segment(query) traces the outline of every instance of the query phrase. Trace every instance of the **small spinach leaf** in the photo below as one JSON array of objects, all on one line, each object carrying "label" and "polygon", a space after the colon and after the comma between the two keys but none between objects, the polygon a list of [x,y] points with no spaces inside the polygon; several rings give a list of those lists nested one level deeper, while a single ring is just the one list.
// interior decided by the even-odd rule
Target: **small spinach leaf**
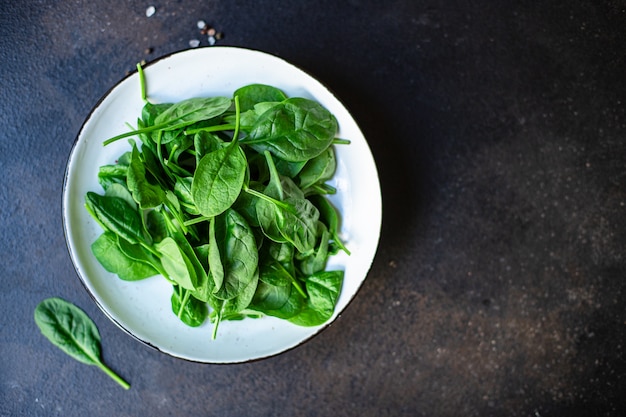
[{"label": "small spinach leaf", "polygon": [[256,104],[264,102],[280,102],[287,99],[287,96],[279,89],[270,85],[258,84],[251,84],[238,88],[233,94],[234,97],[239,97],[241,111],[244,112],[253,108]]},{"label": "small spinach leaf", "polygon": [[86,193],[86,207],[88,211],[105,229],[117,234],[132,243],[137,243],[144,242],[144,237],[142,233],[142,222],[138,212],[123,199],[118,197],[112,197],[102,196],[93,192]]},{"label": "small spinach leaf", "polygon": [[158,274],[158,271],[150,265],[144,262],[138,262],[136,258],[129,257],[118,245],[118,237],[114,234],[110,232],[105,232],[98,237],[91,245],[92,252],[98,261],[107,271],[115,274],[121,279],[127,281],[135,281],[144,279]]},{"label": "small spinach leaf", "polygon": [[197,279],[194,267],[189,259],[173,238],[167,237],[155,245],[157,250],[161,256],[161,262],[170,279],[177,284],[188,290],[194,290],[196,285]]},{"label": "small spinach leaf", "polygon": [[[171,297],[171,304],[172,310],[181,320],[184,323],[191,327],[197,327],[203,324],[208,316],[208,309],[206,303],[199,300],[193,297],[190,297],[188,291],[184,290],[185,294],[181,298],[181,292],[178,287],[175,286]],[[188,299],[184,300],[185,296],[189,297]]]},{"label": "small spinach leaf", "polygon": [[234,203],[241,191],[244,181],[247,163],[243,152],[236,142],[232,142],[229,146],[212,152],[204,156],[199,162],[194,175],[191,187],[191,193],[195,204],[199,212],[206,217],[213,217],[223,212]]},{"label": "small spinach leaf", "polygon": [[183,124],[188,125],[201,121],[213,118],[222,114],[230,108],[232,102],[230,98],[224,97],[211,97],[207,98],[192,98],[175,103],[156,116],[154,120],[154,125],[160,125],[165,123],[179,125]]},{"label": "small spinach leaf", "polygon": [[289,321],[300,326],[315,326],[320,325],[330,319],[334,311],[342,286],[344,275],[344,271],[326,271],[317,273],[310,276],[306,279],[306,288],[309,296],[303,308],[298,315],[290,318]]},{"label": "small spinach leaf", "polygon": [[[224,273],[222,287],[216,287],[215,296],[220,299],[227,300],[238,296],[242,290],[246,288],[254,278],[258,265],[258,251],[254,234],[243,217],[233,209],[229,209],[221,215],[215,218],[214,232]],[[209,268],[213,270],[211,251],[209,246]]]},{"label": "small spinach leaf", "polygon": [[83,363],[97,366],[126,390],[131,386],[102,362],[101,355],[101,341],[99,332],[94,322],[89,318],[85,312],[76,306],[60,298],[48,298],[39,303],[34,312],[34,320],[44,336],[52,343],[73,358]]}]

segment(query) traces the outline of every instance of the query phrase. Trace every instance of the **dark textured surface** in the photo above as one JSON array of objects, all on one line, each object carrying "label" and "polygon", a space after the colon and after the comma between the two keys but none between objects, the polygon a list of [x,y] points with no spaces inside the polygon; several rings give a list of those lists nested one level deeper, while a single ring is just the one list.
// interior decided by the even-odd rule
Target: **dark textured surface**
[{"label": "dark textured surface", "polygon": [[[328,1],[306,2],[250,1],[23,1],[0,4],[0,246],[2,318],[0,324],[0,416],[179,416],[618,416],[626,412],[626,281],[626,76],[626,1],[537,2],[451,1]],[[336,91],[361,125],[378,163],[383,191],[384,221],[379,251],[370,273],[356,299],[334,325],[303,346],[275,358],[233,366],[200,365],[171,358],[139,344],[106,319],[82,288],[66,251],[61,220],[61,193],[66,160],[77,132],[94,103],[137,62],[187,48],[190,39],[201,39],[195,23],[201,18],[226,35],[217,44],[250,47],[276,54],[304,68]],[[102,332],[105,361],[133,384],[126,393],[96,369],[72,361],[42,338],[31,317],[37,303],[48,296],[60,296],[75,302],[92,316]],[[144,11],[153,4],[157,13],[148,19]]]}]

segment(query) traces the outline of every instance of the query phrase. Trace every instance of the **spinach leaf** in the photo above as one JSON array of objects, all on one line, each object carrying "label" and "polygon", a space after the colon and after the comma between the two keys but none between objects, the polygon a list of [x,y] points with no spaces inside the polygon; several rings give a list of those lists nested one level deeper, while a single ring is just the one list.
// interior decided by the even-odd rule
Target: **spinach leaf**
[{"label": "spinach leaf", "polygon": [[[254,278],[258,265],[258,251],[254,234],[243,217],[233,209],[229,209],[214,219],[214,227],[215,240],[220,259],[220,263],[223,270],[223,280],[222,285],[214,290],[215,296],[220,299],[227,300],[238,296],[242,290],[246,288]],[[211,257],[211,242],[209,248],[209,268],[215,273],[214,263],[215,255]]]},{"label": "spinach leaf", "polygon": [[290,98],[274,106],[260,116],[246,139],[241,142],[251,146],[259,152],[268,150],[278,157],[287,161],[298,162],[310,159],[320,154],[331,145],[338,129],[338,125],[335,117],[317,102],[302,98]]},{"label": "spinach leaf", "polygon": [[[216,218],[214,217],[210,220],[209,227],[209,235],[208,258],[209,267],[213,281],[215,292],[221,288],[223,284],[225,272],[223,263],[222,262],[222,256],[223,248],[220,248],[221,241],[218,244],[216,228]],[[224,238],[221,235],[220,238]]]},{"label": "spinach leaf", "polygon": [[[184,323],[191,327],[197,327],[203,324],[208,316],[208,309],[206,303],[199,300],[193,297],[189,297],[189,292],[185,290],[180,291],[180,287],[175,286],[171,298],[171,306],[172,310],[181,320]],[[184,291],[185,295],[180,294]],[[183,298],[187,297],[186,300]]]},{"label": "spinach leaf", "polygon": [[191,177],[177,177],[174,187],[174,192],[180,204],[184,210],[188,213],[192,215],[199,215],[200,213],[194,203],[191,191],[191,189],[193,178]]},{"label": "spinach leaf", "polygon": [[[241,125],[244,130],[248,131],[253,128],[260,116],[278,104],[280,102],[261,102],[256,104],[248,110],[241,113],[240,120]],[[227,116],[223,119],[233,124],[234,116]]]},{"label": "spinach leaf", "polygon": [[288,319],[299,314],[305,304],[305,300],[299,292],[291,285],[285,286],[281,286],[269,284],[260,280],[253,299],[249,307],[251,309],[262,312],[268,315],[283,319]]},{"label": "spinach leaf", "polygon": [[121,198],[127,202],[133,209],[137,210],[137,204],[132,195],[126,186],[121,183],[113,183],[106,189],[105,194],[106,197],[116,197]]},{"label": "spinach leaf", "polygon": [[189,125],[201,121],[213,118],[222,114],[230,108],[232,102],[230,98],[224,97],[211,97],[207,98],[193,98],[181,101],[170,106],[154,118],[154,125],[168,124],[183,125]]},{"label": "spinach leaf", "polygon": [[317,236],[317,224],[319,216],[319,212],[311,202],[304,198],[288,198],[285,202],[290,205],[285,208],[278,206],[277,216],[281,234],[290,242],[294,245],[299,252],[303,254],[309,254],[314,250]]},{"label": "spinach leaf", "polygon": [[229,146],[212,152],[204,156],[199,162],[194,175],[191,187],[191,193],[195,204],[198,210],[203,216],[212,217],[222,213],[234,203],[241,191],[244,181],[247,163],[244,153],[234,140]]},{"label": "spinach leaf", "polygon": [[125,252],[120,249],[117,236],[110,232],[105,232],[98,237],[91,245],[92,252],[100,264],[109,272],[116,274],[121,279],[127,281],[135,281],[144,279],[158,274],[157,270],[149,264],[144,262],[140,262],[135,258],[128,257]]},{"label": "spinach leaf", "polygon": [[85,312],[76,306],[60,298],[47,298],[37,305],[34,314],[34,320],[44,336],[52,343],[73,358],[83,363],[96,366],[103,371],[125,389],[129,389],[130,385],[102,362],[101,355],[101,341],[99,332],[94,322],[89,318]]},{"label": "spinach leaf", "polygon": [[160,242],[164,238],[168,236],[168,226],[163,214],[162,214],[160,210],[149,210],[145,216],[145,227],[149,234],[152,238],[153,242]]},{"label": "spinach leaf", "polygon": [[309,296],[302,310],[296,315],[290,318],[289,321],[300,326],[315,326],[320,325],[330,319],[333,313],[343,284],[344,272],[339,270],[335,271],[325,271],[314,274],[310,276],[306,279],[306,288]]},{"label": "spinach leaf", "polygon": [[149,181],[146,175],[146,170],[142,160],[140,158],[139,152],[136,146],[133,146],[130,163],[128,168],[127,181],[128,190],[132,193],[133,198],[142,209],[154,208],[161,204],[165,201],[165,193],[159,185],[154,184]]},{"label": "spinach leaf", "polygon": [[197,278],[194,266],[184,252],[173,238],[167,237],[160,241],[155,246],[161,257],[161,262],[170,279],[177,284],[188,290],[194,290],[196,286]]},{"label": "spinach leaf", "polygon": [[305,189],[318,183],[326,181],[332,178],[336,169],[336,162],[334,150],[331,146],[319,155],[307,161],[303,168],[298,174],[299,186],[301,189]]},{"label": "spinach leaf", "polygon": [[167,273],[163,268],[159,259],[156,255],[145,247],[139,244],[132,244],[117,235],[117,245],[120,251],[128,258],[132,260],[136,263],[141,263],[149,266],[167,279],[169,278]]},{"label": "spinach leaf", "polygon": [[339,214],[336,208],[332,205],[328,199],[323,196],[317,195],[315,196],[310,196],[309,199],[318,209],[320,213],[320,220],[324,222],[328,229],[335,244],[349,256],[350,252],[338,235],[339,231]]},{"label": "spinach leaf", "polygon": [[251,312],[244,312],[250,304],[255,294],[258,283],[258,272],[257,270],[251,281],[234,297],[227,300],[214,300],[214,311],[210,317],[214,325],[212,335],[212,339],[216,338],[219,325],[222,320],[236,320],[248,316],[252,316]]},{"label": "spinach leaf", "polygon": [[102,225],[104,229],[112,232],[132,243],[141,243],[145,241],[142,231],[142,222],[138,212],[123,199],[118,197],[106,197],[93,192],[86,193],[86,207],[89,213]]},{"label": "spinach leaf", "polygon": [[231,105],[231,99],[224,97],[212,97],[210,98],[192,98],[173,104],[157,115],[154,119],[154,124],[143,127],[136,130],[117,135],[108,139],[103,142],[105,146],[118,140],[127,137],[160,131],[162,132],[167,131],[177,130],[221,115],[229,109]]},{"label": "spinach leaf", "polygon": [[218,136],[212,133],[204,131],[200,131],[194,135],[194,145],[195,151],[196,165],[199,164],[201,159],[207,154],[217,150],[221,148],[224,143]]},{"label": "spinach leaf", "polygon": [[99,167],[98,177],[98,181],[104,190],[107,190],[109,186],[116,183],[126,184],[127,165],[115,164],[113,165],[104,165]]},{"label": "spinach leaf", "polygon": [[166,110],[171,107],[172,107],[173,103],[162,103],[154,104],[146,101],[143,108],[142,107],[141,118],[145,126],[153,126],[157,117]]},{"label": "spinach leaf", "polygon": [[233,94],[234,97],[238,97],[240,102],[241,110],[243,112],[247,111],[253,108],[256,104],[264,102],[280,102],[287,99],[287,96],[279,89],[272,86],[261,84],[251,84],[238,88]]},{"label": "spinach leaf", "polygon": [[318,228],[321,232],[318,233],[320,236],[316,250],[311,254],[302,259],[299,265],[299,268],[302,273],[306,275],[311,275],[325,269],[329,253],[329,242],[330,234],[324,224],[318,221]]}]

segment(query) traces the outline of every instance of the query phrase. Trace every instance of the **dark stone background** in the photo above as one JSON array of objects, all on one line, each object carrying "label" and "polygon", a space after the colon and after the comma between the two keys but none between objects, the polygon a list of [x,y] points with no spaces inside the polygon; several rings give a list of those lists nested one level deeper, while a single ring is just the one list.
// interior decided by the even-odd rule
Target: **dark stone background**
[{"label": "dark stone background", "polygon": [[[5,416],[494,416],[618,416],[626,412],[626,310],[624,306],[626,223],[626,1],[515,1],[461,0],[235,1],[22,0],[0,4],[0,262],[2,274],[0,292],[0,415]],[[83,121],[96,101],[142,59],[147,61],[188,47],[189,39],[200,38],[196,24],[201,18],[225,35],[217,44],[248,47],[276,54],[307,70],[336,91],[361,125],[378,164],[383,194],[384,220],[379,251],[369,275],[356,299],[334,325],[306,344],[281,356],[253,363],[228,366],[202,365],[171,358],[138,343],[120,330],[101,313],[80,284],[66,250],[61,219],[61,195],[66,159]],[[130,392],[123,391],[98,370],[69,359],[41,336],[31,317],[37,303],[47,296],[63,296],[85,309],[101,329],[105,361],[133,384]],[[153,4],[157,13],[148,19],[144,11]]]}]

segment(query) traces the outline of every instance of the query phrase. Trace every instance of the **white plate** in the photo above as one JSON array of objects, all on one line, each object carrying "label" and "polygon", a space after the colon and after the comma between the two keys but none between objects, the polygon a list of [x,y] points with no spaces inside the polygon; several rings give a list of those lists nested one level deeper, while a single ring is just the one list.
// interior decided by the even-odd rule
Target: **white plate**
[{"label": "white plate", "polygon": [[129,130],[127,123],[135,125],[143,105],[138,74],[134,72],[111,89],[97,104],[83,125],[70,155],[66,172],[63,201],[64,226],[69,252],[77,272],[85,287],[104,313],[120,327],[140,341],[172,356],[205,363],[235,363],[272,356],[297,346],[315,335],[337,318],[356,294],[368,272],[376,252],[380,233],[382,212],[380,186],[376,168],[371,152],[361,131],[347,110],[327,88],[305,72],[277,57],[258,51],[229,47],[211,47],[188,50],[161,58],[145,67],[147,93],[151,102],[171,102],[198,96],[232,95],[234,89],[250,83],[263,83],[279,87],[289,96],[299,96],[317,100],[337,117],[340,128],[339,137],[351,140],[351,145],[336,146],[338,165],[336,176],[330,183],[338,189],[332,200],[342,214],[341,235],[352,255],[339,254],[330,259],[328,269],[345,269],[344,284],[333,316],[325,325],[314,327],[299,327],[286,321],[269,317],[221,323],[215,340],[211,339],[212,325],[208,322],[197,328],[190,328],[176,318],[170,308],[171,286],[160,276],[137,282],[126,282],[105,271],[91,253],[90,244],[103,232],[83,207],[87,191],[103,192],[97,181],[98,167],[112,162],[129,148],[127,140],[121,140],[105,147],[102,141]]}]

